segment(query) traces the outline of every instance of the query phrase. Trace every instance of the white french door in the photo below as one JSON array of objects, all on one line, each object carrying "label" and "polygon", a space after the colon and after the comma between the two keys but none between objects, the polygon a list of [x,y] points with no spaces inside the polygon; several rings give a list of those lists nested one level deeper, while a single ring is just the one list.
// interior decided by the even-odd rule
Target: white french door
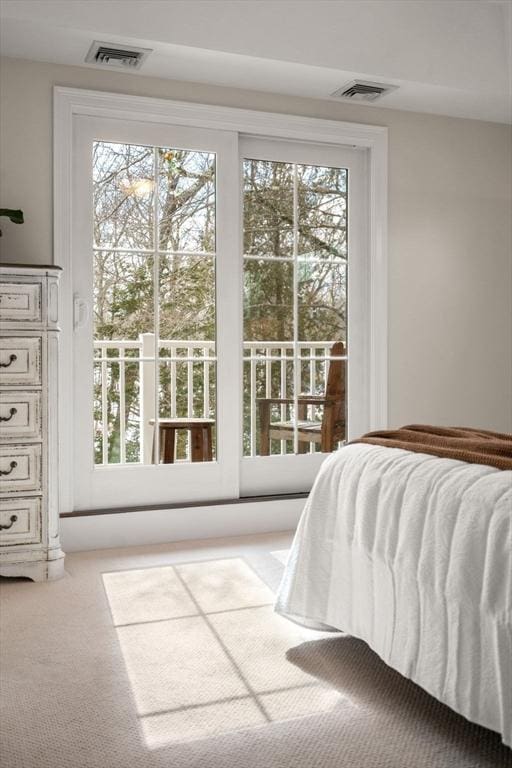
[{"label": "white french door", "polygon": [[[74,509],[91,509],[234,497],[239,491],[239,464],[237,452],[239,391],[232,383],[236,380],[239,318],[238,287],[238,164],[236,135],[229,132],[80,117],[75,120],[73,186],[74,400]],[[198,428],[175,430],[175,462],[166,464],[162,442],[169,439],[164,420],[185,425],[191,420]],[[210,438],[211,460],[195,461],[193,438],[203,445]]]},{"label": "white french door", "polygon": [[[325,442],[303,439],[308,429],[318,436],[322,430],[326,390],[331,364],[343,365],[347,383],[342,430],[327,451],[368,428],[368,273],[366,152],[354,148],[242,136],[236,132],[79,116],[74,118],[72,260],[74,315],[74,508],[78,510],[232,498],[308,490],[325,455]],[[272,401],[269,406],[270,439],[265,443],[261,401]],[[343,343],[343,355],[333,357],[333,344]]]},{"label": "white french door", "polygon": [[[241,485],[243,494],[309,491],[326,451],[330,451],[368,429],[368,392],[367,333],[369,310],[367,294],[367,246],[366,153],[356,149],[330,145],[247,137],[240,139],[239,150],[243,192],[242,220],[243,236],[243,409],[244,458],[241,467]],[[342,366],[345,383],[342,424],[328,448],[320,442],[326,410],[326,390],[331,364]],[[264,447],[261,403],[266,404],[271,438]],[[343,343],[341,361],[333,357],[333,345]]]}]

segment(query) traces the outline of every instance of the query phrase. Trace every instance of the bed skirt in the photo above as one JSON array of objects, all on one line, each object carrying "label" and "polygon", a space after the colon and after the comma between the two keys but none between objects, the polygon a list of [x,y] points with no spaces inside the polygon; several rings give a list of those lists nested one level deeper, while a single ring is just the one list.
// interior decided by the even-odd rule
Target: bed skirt
[{"label": "bed skirt", "polygon": [[355,443],[330,456],[323,464],[300,521],[277,598],[276,612],[312,628],[340,630],[364,640],[385,662],[469,720],[500,733],[505,744],[512,745],[512,472],[390,448]]}]

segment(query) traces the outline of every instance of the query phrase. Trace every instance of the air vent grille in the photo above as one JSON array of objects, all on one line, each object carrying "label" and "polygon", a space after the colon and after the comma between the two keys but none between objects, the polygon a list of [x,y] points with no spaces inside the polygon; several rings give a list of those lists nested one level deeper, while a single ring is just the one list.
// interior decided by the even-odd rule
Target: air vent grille
[{"label": "air vent grille", "polygon": [[396,90],[398,86],[380,83],[356,80],[349,83],[331,94],[332,97],[361,101],[366,101],[371,102],[394,90]]},{"label": "air vent grille", "polygon": [[127,69],[139,69],[151,51],[150,49],[138,48],[131,48],[113,43],[107,43],[94,41],[86,57],[85,61],[89,63],[118,68]]}]

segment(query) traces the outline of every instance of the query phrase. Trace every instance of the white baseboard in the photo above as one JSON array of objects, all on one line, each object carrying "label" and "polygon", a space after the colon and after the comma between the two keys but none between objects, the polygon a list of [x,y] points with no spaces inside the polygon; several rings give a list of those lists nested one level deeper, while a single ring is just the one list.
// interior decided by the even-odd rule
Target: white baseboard
[{"label": "white baseboard", "polygon": [[129,546],[153,544],[178,541],[275,532],[295,529],[306,499],[280,499],[273,501],[260,501],[214,506],[189,507],[181,509],[159,510],[67,517],[61,519],[61,542],[64,552],[71,552]]}]

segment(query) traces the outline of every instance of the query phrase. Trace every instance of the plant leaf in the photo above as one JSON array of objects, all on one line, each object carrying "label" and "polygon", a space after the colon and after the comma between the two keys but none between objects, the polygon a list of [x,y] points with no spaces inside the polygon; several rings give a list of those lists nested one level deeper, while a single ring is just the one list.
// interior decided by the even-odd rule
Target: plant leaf
[{"label": "plant leaf", "polygon": [[9,218],[13,223],[20,224],[24,223],[24,218],[22,210],[16,209],[3,209],[3,207],[0,211],[0,215]]}]

